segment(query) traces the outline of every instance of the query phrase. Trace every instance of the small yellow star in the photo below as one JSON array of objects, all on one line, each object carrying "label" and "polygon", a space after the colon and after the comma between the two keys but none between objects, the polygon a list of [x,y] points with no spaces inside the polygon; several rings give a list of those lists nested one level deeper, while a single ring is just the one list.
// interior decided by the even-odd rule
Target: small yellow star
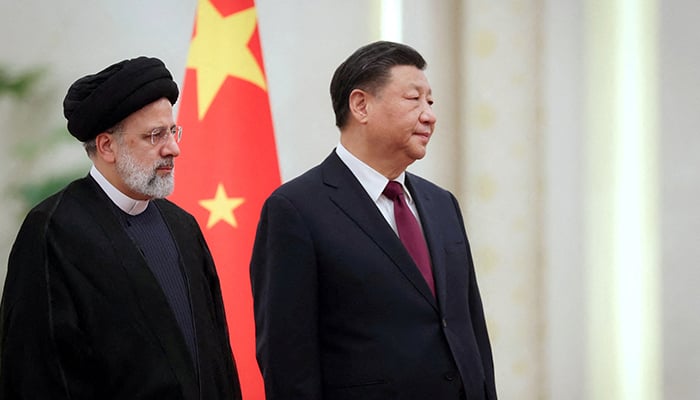
[{"label": "small yellow star", "polygon": [[238,225],[234,215],[234,210],[245,202],[244,198],[229,198],[227,195],[223,184],[219,182],[215,196],[215,197],[211,199],[198,201],[200,205],[210,211],[210,214],[207,225],[208,229],[212,227],[217,223],[222,220],[235,228]]},{"label": "small yellow star", "polygon": [[248,47],[249,42],[256,28],[256,9],[252,7],[223,18],[216,8],[207,0],[200,0],[197,11],[196,34],[191,43],[187,66],[197,70],[198,103],[198,110],[199,120],[203,119],[213,100],[227,76],[237,77],[250,82],[266,91],[265,78],[262,69],[257,60]]}]

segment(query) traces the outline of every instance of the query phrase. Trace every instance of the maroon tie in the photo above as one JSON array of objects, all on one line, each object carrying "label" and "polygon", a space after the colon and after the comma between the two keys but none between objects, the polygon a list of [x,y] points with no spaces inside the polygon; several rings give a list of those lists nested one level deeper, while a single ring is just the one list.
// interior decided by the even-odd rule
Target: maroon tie
[{"label": "maroon tie", "polygon": [[429,254],[425,239],[416,219],[405,200],[404,192],[401,183],[394,181],[390,181],[382,193],[394,202],[394,214],[399,237],[402,242],[412,257],[429,286],[433,294],[435,294],[431,263]]}]

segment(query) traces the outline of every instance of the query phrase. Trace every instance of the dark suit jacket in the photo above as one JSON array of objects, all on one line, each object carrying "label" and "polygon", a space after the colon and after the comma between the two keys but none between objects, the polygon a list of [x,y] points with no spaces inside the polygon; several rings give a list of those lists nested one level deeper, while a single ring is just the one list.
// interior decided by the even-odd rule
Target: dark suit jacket
[{"label": "dark suit jacket", "polygon": [[457,201],[450,193],[414,175],[407,174],[407,184],[419,211],[433,263],[437,299],[433,296],[413,261],[394,232],[349,169],[334,152],[320,165],[277,189],[265,203],[258,229],[251,266],[257,336],[258,361],[265,380],[267,399],[339,400],[350,399],[460,399],[496,399],[492,355],[468,242]]},{"label": "dark suit jacket", "polygon": [[111,201],[90,176],[74,182],[33,209],[24,221],[11,252],[0,314],[0,399],[240,399],[240,389],[230,346],[217,274],[208,249],[194,218],[167,200],[154,201],[172,233],[180,255],[180,265],[189,288],[199,361],[194,362],[165,296],[142,255],[120,224]]}]

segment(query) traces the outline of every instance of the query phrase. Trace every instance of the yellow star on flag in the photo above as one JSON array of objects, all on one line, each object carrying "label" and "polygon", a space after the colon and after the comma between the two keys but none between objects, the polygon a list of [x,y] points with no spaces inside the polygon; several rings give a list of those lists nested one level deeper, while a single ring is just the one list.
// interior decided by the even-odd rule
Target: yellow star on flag
[{"label": "yellow star on flag", "polygon": [[232,198],[228,197],[223,184],[219,182],[214,198],[205,200],[200,200],[199,204],[203,207],[209,210],[210,214],[207,225],[208,229],[212,227],[217,223],[222,220],[235,228],[237,224],[234,213],[235,209],[245,202],[245,198]]},{"label": "yellow star on flag", "polygon": [[266,84],[262,68],[248,46],[257,24],[256,11],[253,7],[225,17],[207,0],[200,0],[197,11],[196,34],[191,43],[187,66],[197,70],[198,104],[198,117],[202,120],[222,84],[228,76],[236,77],[250,82],[266,91]]}]

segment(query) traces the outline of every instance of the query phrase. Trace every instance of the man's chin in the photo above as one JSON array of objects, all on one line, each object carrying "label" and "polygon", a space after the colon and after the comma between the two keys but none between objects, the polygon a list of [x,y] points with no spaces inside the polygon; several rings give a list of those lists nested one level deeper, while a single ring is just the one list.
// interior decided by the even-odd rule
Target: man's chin
[{"label": "man's chin", "polygon": [[141,190],[134,190],[151,199],[164,198],[168,196],[173,193],[174,187],[174,181],[171,176],[167,177],[157,177],[145,188]]}]

